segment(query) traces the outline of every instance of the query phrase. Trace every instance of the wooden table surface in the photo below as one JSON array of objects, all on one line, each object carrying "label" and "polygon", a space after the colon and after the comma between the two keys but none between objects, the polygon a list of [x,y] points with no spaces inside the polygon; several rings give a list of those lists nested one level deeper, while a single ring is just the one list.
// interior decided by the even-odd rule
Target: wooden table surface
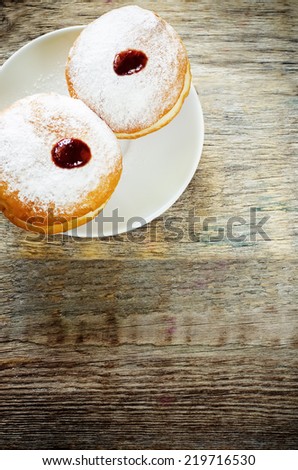
[{"label": "wooden table surface", "polygon": [[[206,123],[204,150],[199,168],[186,192],[163,217],[132,235],[99,240],[76,240],[58,236],[47,241],[36,240],[1,217],[0,238],[0,365],[0,444],[2,449],[236,449],[279,449],[298,448],[298,402],[297,241],[297,119],[297,25],[297,1],[137,1],[140,6],[156,10],[177,29],[185,41],[192,65],[193,80],[201,99]],[[0,65],[21,46],[41,34],[70,25],[86,24],[101,14],[127,1],[0,1]],[[270,240],[252,236],[249,221],[251,208],[257,208],[257,221],[268,216],[264,229]],[[247,223],[235,227],[235,233],[246,233],[246,240],[232,240],[226,229],[231,217],[242,217]],[[180,239],[166,229],[168,216],[181,230]],[[210,240],[220,226],[225,230],[222,241]],[[201,225],[204,217],[216,217],[206,232]],[[194,227],[190,219],[191,213],[201,217]]]}]

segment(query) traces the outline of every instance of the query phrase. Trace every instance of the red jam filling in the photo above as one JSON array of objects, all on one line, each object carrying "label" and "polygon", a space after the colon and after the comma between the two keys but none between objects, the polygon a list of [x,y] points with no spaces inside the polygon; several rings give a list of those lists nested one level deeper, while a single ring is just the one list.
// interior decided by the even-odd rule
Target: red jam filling
[{"label": "red jam filling", "polygon": [[128,50],[121,52],[115,56],[114,62],[113,64],[114,70],[116,74],[122,76],[127,75],[131,75],[139,72],[146,67],[148,59],[146,55],[142,51],[134,50]]},{"label": "red jam filling", "polygon": [[70,138],[66,138],[61,140],[55,144],[52,150],[52,158],[54,162],[58,167],[66,169],[70,169],[74,168],[81,167],[87,164],[91,158],[91,153],[90,149],[87,144],[82,141],[78,139]]}]

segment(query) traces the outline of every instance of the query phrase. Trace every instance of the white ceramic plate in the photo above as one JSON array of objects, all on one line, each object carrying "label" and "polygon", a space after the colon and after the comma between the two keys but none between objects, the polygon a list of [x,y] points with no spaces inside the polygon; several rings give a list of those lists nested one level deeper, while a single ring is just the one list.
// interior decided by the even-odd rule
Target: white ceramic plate
[{"label": "white ceramic plate", "polygon": [[[155,133],[133,141],[121,141],[124,169],[119,185],[101,214],[93,221],[68,233],[82,237],[99,237],[119,234],[148,223],[168,209],[182,194],[191,180],[197,168],[203,147],[204,129],[203,115],[199,100],[193,86],[190,94],[178,116],[166,127]],[[64,76],[64,70],[67,57],[70,48],[83,27],[77,26],[55,31],[38,38],[23,47],[10,58],[2,67],[0,73],[0,109],[7,107],[16,100],[35,93],[52,91],[64,94],[68,94]]]}]

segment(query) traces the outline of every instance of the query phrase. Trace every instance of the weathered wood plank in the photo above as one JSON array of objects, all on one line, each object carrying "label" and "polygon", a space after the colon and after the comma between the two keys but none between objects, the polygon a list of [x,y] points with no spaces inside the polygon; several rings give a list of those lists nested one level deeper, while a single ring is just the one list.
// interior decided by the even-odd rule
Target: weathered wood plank
[{"label": "weathered wood plank", "polygon": [[[59,236],[45,241],[26,234],[0,216],[0,447],[5,448],[91,449],[116,448],[210,449],[214,448],[273,449],[298,448],[297,316],[297,102],[297,25],[298,5],[296,1],[259,2],[246,0],[225,2],[168,0],[137,2],[142,6],[155,9],[176,27],[184,39],[191,59],[194,83],[200,95],[206,122],[205,146],[199,168],[187,191],[165,215],[172,218],[183,235],[178,240],[168,231],[164,217],[128,237],[80,241]],[[85,24],[111,8],[128,3],[123,1],[101,2],[26,0],[20,2],[0,1],[0,64],[27,41],[52,30],[77,24]],[[249,234],[250,210],[257,207],[257,218],[270,217],[263,227],[271,240],[249,237],[240,243],[227,236],[227,224],[232,216],[244,217],[245,224],[234,229],[236,234]],[[202,228],[203,217],[216,217],[208,232]],[[224,227],[226,237],[218,243],[209,239]],[[194,225],[189,219],[191,213],[202,218]],[[196,238],[194,232],[201,232],[201,239]]]}]

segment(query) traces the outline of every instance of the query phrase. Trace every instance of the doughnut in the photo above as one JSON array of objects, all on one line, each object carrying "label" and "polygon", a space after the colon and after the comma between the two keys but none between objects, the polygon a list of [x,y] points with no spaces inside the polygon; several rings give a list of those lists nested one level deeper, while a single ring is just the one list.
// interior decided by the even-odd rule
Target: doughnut
[{"label": "doughnut", "polygon": [[191,84],[190,66],[186,50],[180,38],[173,28],[155,13],[136,6],[126,6],[108,12],[87,26],[78,37],[70,50],[66,67],[66,79],[70,95],[81,100],[103,119],[120,139],[134,139],[156,131],[170,122],[179,112],[185,99],[189,93]]},{"label": "doughnut", "polygon": [[102,209],[112,194],[116,187],[122,172],[122,160],[120,146],[114,134],[105,123],[82,102],[67,96],[51,93],[33,95],[20,100],[0,114],[0,208],[8,219],[16,225],[27,230],[45,233],[56,233],[72,229],[93,219]]}]

